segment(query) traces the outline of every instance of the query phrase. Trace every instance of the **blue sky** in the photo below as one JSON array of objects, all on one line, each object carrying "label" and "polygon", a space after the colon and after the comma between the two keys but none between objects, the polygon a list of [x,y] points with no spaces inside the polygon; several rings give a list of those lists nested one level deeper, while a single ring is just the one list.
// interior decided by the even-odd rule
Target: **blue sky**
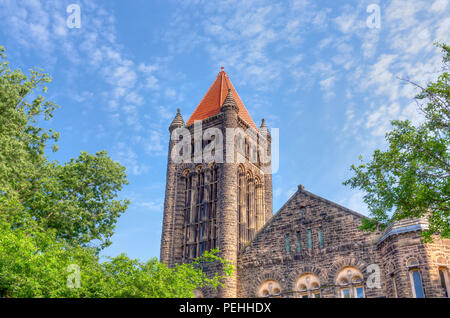
[{"label": "blue sky", "polygon": [[[116,1],[33,0],[21,1],[0,0],[0,44],[5,46],[12,66],[25,69],[39,66],[54,77],[47,96],[62,106],[48,125],[61,133],[60,151],[49,156],[64,163],[84,150],[92,153],[105,149],[113,158],[127,167],[130,183],[120,196],[132,200],[131,208],[119,219],[112,245],[102,253],[113,256],[122,252],[144,260],[159,254],[167,156],[168,127],[179,106],[186,122],[223,65],[256,124],[265,118],[268,126],[280,129],[280,169],[273,177],[275,213],[296,190],[298,184],[303,184],[307,190],[364,214],[368,212],[362,201],[362,193],[343,186],[342,182],[350,175],[349,168],[361,154],[366,158],[378,147],[384,147],[383,139],[392,119],[422,120],[413,101],[414,89],[398,78],[406,78],[423,84],[432,79],[440,68],[441,52],[431,45],[436,40],[450,43],[450,5],[448,0],[322,1],[305,0],[275,1],[258,0],[214,1],[146,1],[142,0]],[[81,28],[67,28],[67,6],[74,3],[81,7]],[[380,9],[380,28],[369,27],[367,20],[374,12],[367,8],[375,3]]]}]

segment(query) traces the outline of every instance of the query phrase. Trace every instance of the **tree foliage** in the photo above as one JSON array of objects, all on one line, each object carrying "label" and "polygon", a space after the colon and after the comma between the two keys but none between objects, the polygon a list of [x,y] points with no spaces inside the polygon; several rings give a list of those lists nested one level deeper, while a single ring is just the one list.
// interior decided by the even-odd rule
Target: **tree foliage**
[{"label": "tree foliage", "polygon": [[[183,264],[170,268],[153,258],[146,262],[128,258],[124,253],[101,264],[95,250],[71,244],[58,240],[55,230],[43,230],[32,220],[22,223],[20,227],[12,228],[10,223],[0,217],[0,296],[26,298],[30,297],[39,298],[158,298],[193,297],[193,290],[206,286],[216,288],[222,285],[221,280],[224,276],[216,275],[210,278],[202,271],[199,264],[212,263],[219,263],[225,266],[225,275],[231,275],[234,267],[217,256],[218,250],[208,252],[190,264]],[[76,284],[77,279],[75,275],[79,268],[79,285]]]},{"label": "tree foliage", "polygon": [[[56,230],[57,237],[78,244],[96,244],[99,249],[109,245],[115,224],[121,213],[125,212],[129,203],[127,200],[117,200],[118,193],[127,182],[125,168],[110,159],[104,150],[93,155],[82,152],[78,158],[72,159],[66,164],[51,161],[45,156],[45,151],[50,142],[58,142],[59,134],[51,129],[47,130],[38,125],[40,120],[49,120],[58,107],[54,102],[48,101],[42,96],[47,90],[46,86],[51,80],[49,76],[38,70],[31,70],[28,76],[20,70],[11,70],[4,52],[4,48],[0,46],[0,209],[5,202],[16,202],[1,210],[13,217],[24,214],[31,215],[42,227]],[[53,144],[53,151],[57,150],[56,144]]]},{"label": "tree foliage", "polygon": [[357,166],[352,165],[351,169],[354,173],[353,177],[343,183],[365,191],[364,201],[368,206],[373,218],[364,222],[364,229],[373,230],[378,226],[384,227],[390,222],[407,218],[427,217],[429,222],[429,229],[421,233],[426,241],[432,241],[432,235],[438,234],[443,238],[450,238],[450,124],[450,89],[449,85],[450,57],[450,47],[444,44],[436,44],[443,50],[443,70],[435,82],[431,82],[425,87],[409,82],[419,88],[420,92],[415,98],[419,108],[424,116],[424,121],[414,126],[408,119],[403,121],[397,120],[391,121],[393,129],[385,135],[388,145],[387,151],[375,150],[370,161]]}]

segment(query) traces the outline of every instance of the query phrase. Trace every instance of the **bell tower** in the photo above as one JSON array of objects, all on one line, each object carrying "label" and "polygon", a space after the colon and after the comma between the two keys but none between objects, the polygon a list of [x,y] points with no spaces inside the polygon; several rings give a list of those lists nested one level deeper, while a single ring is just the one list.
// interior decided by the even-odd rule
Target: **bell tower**
[{"label": "bell tower", "polygon": [[[238,254],[272,215],[272,187],[270,146],[271,138],[264,120],[258,130],[223,67],[215,80],[186,123],[185,124],[179,108],[169,128],[170,136],[167,170],[160,260],[170,266],[177,263],[188,262],[210,249],[219,248],[220,256],[232,262],[237,269]],[[237,297],[237,271],[232,276],[224,281],[225,287],[208,296]]]}]

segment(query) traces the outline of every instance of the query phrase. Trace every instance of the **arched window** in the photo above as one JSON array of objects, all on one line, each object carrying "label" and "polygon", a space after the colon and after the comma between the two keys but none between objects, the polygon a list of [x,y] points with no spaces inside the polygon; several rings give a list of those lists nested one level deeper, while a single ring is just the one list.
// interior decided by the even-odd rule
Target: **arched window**
[{"label": "arched window", "polygon": [[264,282],[263,282],[259,288],[257,294],[258,297],[268,297],[266,298],[274,297],[279,298],[281,295],[281,290],[280,286],[278,282],[274,280],[268,280]]},{"label": "arched window", "polygon": [[261,181],[258,177],[254,177],[250,171],[246,172],[243,166],[239,166],[238,170],[237,181],[238,189],[237,193],[238,211],[238,228],[237,230],[238,234],[239,250],[250,240],[255,236],[257,230],[263,226],[265,221],[263,193],[263,185]]},{"label": "arched window", "polygon": [[436,260],[438,267],[438,271],[440,283],[442,290],[444,296],[448,298],[449,296],[450,298],[450,278],[446,259],[442,256],[438,256]]},{"label": "arched window", "polygon": [[320,293],[320,284],[319,279],[315,274],[307,273],[306,274],[302,274],[298,279],[296,285],[296,291],[297,291],[300,298],[320,298],[321,294]]},{"label": "arched window", "polygon": [[413,296],[416,298],[424,298],[424,294],[420,270],[417,268],[415,268],[410,270],[410,276],[412,287],[413,292]]},{"label": "arched window", "polygon": [[355,267],[349,266],[342,268],[337,277],[336,282],[340,289],[340,296],[343,298],[365,298],[364,286],[363,277],[362,273]]},{"label": "arched window", "polygon": [[183,260],[192,259],[200,256],[206,251],[216,247],[216,216],[217,194],[217,168],[214,164],[209,170],[199,166],[194,174],[188,172],[184,174],[185,191],[184,201],[185,199],[184,210],[184,231],[185,235],[183,245]]},{"label": "arched window", "polygon": [[409,269],[409,273],[412,291],[413,297],[416,298],[425,298],[424,293],[422,280],[421,273],[418,260],[415,258],[410,258],[407,262],[407,266]]}]

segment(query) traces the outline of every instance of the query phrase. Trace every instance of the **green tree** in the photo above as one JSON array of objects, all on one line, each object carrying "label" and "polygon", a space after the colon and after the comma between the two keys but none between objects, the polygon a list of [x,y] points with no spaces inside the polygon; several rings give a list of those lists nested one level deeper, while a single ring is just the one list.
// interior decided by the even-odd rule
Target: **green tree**
[{"label": "green tree", "polygon": [[[125,168],[110,159],[104,150],[93,155],[83,152],[76,158],[63,165],[47,158],[44,152],[51,142],[57,142],[59,137],[57,132],[39,127],[39,120],[49,120],[58,107],[54,102],[48,101],[41,95],[47,91],[46,85],[51,81],[50,77],[38,70],[31,70],[28,76],[20,70],[11,70],[5,54],[5,49],[0,46],[0,210],[8,214],[11,220],[25,214],[30,215],[44,228],[55,229],[58,238],[77,244],[90,245],[95,244],[99,249],[108,246],[118,217],[127,210],[128,200],[117,200],[118,193],[127,182]],[[57,145],[53,144],[53,150],[57,151]]]},{"label": "green tree", "polygon": [[[216,255],[218,250],[207,252],[190,264],[182,264],[169,268],[154,258],[146,262],[128,258],[125,253],[100,264],[99,258],[94,249],[74,245],[57,239],[56,231],[52,229],[42,229],[34,220],[28,220],[13,228],[4,216],[0,220],[0,297],[41,298],[58,298],[62,297],[79,298],[160,298],[193,297],[194,290],[203,287],[210,287],[215,288],[222,286],[221,279],[226,275],[232,275],[233,266]],[[206,263],[211,264],[218,263],[223,264],[225,269],[224,276],[216,275],[209,277],[200,269]],[[79,286],[75,285],[76,279],[75,275],[79,268]]]},{"label": "green tree", "polygon": [[427,217],[429,222],[429,229],[422,232],[425,242],[432,242],[432,235],[438,234],[443,238],[450,238],[450,218],[449,214],[450,202],[450,89],[449,85],[450,55],[450,47],[444,44],[436,44],[443,50],[443,70],[435,82],[431,82],[425,87],[409,82],[422,90],[415,98],[424,116],[424,121],[415,126],[408,120],[401,121],[397,120],[391,121],[393,129],[385,135],[389,147],[385,151],[375,150],[370,161],[357,166],[351,165],[354,176],[343,183],[365,191],[364,202],[367,204],[373,218],[364,220],[363,229],[373,230],[378,226],[384,227],[390,222],[407,218]]}]

